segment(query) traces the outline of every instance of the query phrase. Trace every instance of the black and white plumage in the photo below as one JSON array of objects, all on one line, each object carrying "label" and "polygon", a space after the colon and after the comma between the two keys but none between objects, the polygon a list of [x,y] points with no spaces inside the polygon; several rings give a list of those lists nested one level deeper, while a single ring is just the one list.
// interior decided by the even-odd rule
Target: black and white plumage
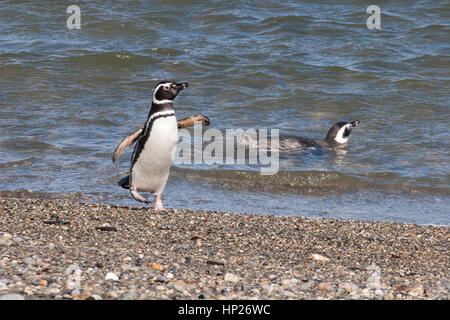
[{"label": "black and white plumage", "polygon": [[347,142],[352,129],[358,126],[360,122],[359,120],[353,121],[343,121],[335,123],[329,130],[326,137],[323,139],[312,139],[291,135],[279,135],[278,145],[273,144],[271,147],[271,139],[269,138],[263,141],[255,140],[248,136],[240,139],[242,143],[250,147],[261,149],[270,149],[272,147],[280,152],[294,152],[306,149],[315,149],[323,147],[326,148],[333,148],[339,146],[345,145]]},{"label": "black and white plumage", "polygon": [[131,195],[139,202],[150,203],[138,191],[147,192],[151,192],[155,197],[154,208],[159,211],[164,209],[162,205],[161,195],[166,185],[169,175],[171,164],[176,151],[176,147],[178,139],[178,127],[193,125],[194,121],[200,121],[204,124],[209,125],[209,118],[199,115],[184,119],[181,124],[177,122],[172,102],[181,90],[188,87],[188,83],[178,83],[171,81],[161,81],[155,87],[152,98],[152,105],[145,125],[122,140],[116,149],[113,156],[113,163],[126,148],[136,142],[135,146],[131,159],[130,174],[119,181],[119,185],[130,190]]},{"label": "black and white plumage", "polygon": [[327,148],[331,148],[344,145],[346,144],[349,138],[352,129],[358,126],[360,122],[359,120],[355,120],[350,122],[346,121],[337,122],[329,129],[325,138],[323,139],[311,139],[295,136],[280,136],[280,151],[285,149],[300,148],[305,148],[318,146]]}]

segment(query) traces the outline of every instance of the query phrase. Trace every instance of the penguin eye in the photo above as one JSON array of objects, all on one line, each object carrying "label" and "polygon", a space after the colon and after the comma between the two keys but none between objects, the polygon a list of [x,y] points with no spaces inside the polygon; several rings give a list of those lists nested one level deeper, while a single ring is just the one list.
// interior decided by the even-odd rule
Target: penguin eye
[{"label": "penguin eye", "polygon": [[163,85],[164,90],[169,90],[170,88],[170,86],[169,85],[165,85],[164,87]]}]

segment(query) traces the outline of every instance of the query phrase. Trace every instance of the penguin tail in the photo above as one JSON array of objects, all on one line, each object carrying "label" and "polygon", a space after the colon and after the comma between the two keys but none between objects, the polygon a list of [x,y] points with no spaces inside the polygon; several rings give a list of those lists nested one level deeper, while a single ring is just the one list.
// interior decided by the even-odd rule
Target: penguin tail
[{"label": "penguin tail", "polygon": [[123,178],[118,182],[118,186],[119,185],[124,188],[127,189],[129,189],[129,176],[127,176]]}]

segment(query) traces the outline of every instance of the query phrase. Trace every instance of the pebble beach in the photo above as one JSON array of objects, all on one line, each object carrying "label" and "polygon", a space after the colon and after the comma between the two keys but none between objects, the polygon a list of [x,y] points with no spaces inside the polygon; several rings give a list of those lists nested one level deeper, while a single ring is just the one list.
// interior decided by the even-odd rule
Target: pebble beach
[{"label": "pebble beach", "polygon": [[310,218],[291,216],[258,215],[170,209],[166,212],[155,212],[149,208],[88,203],[69,200],[12,198],[3,196],[0,200],[0,299],[133,299],[375,299],[380,300],[449,299],[449,256],[448,251],[449,227],[441,226]]}]

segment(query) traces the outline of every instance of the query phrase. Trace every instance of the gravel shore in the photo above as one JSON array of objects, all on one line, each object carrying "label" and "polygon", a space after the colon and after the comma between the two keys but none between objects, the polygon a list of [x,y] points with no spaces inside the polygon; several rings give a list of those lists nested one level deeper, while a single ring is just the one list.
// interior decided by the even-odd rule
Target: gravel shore
[{"label": "gravel shore", "polygon": [[19,199],[2,197],[0,201],[0,299],[432,299],[449,299],[449,228],[444,226],[427,226],[391,223],[285,217],[171,209],[163,214],[144,207],[132,207],[83,203],[65,200]]}]

